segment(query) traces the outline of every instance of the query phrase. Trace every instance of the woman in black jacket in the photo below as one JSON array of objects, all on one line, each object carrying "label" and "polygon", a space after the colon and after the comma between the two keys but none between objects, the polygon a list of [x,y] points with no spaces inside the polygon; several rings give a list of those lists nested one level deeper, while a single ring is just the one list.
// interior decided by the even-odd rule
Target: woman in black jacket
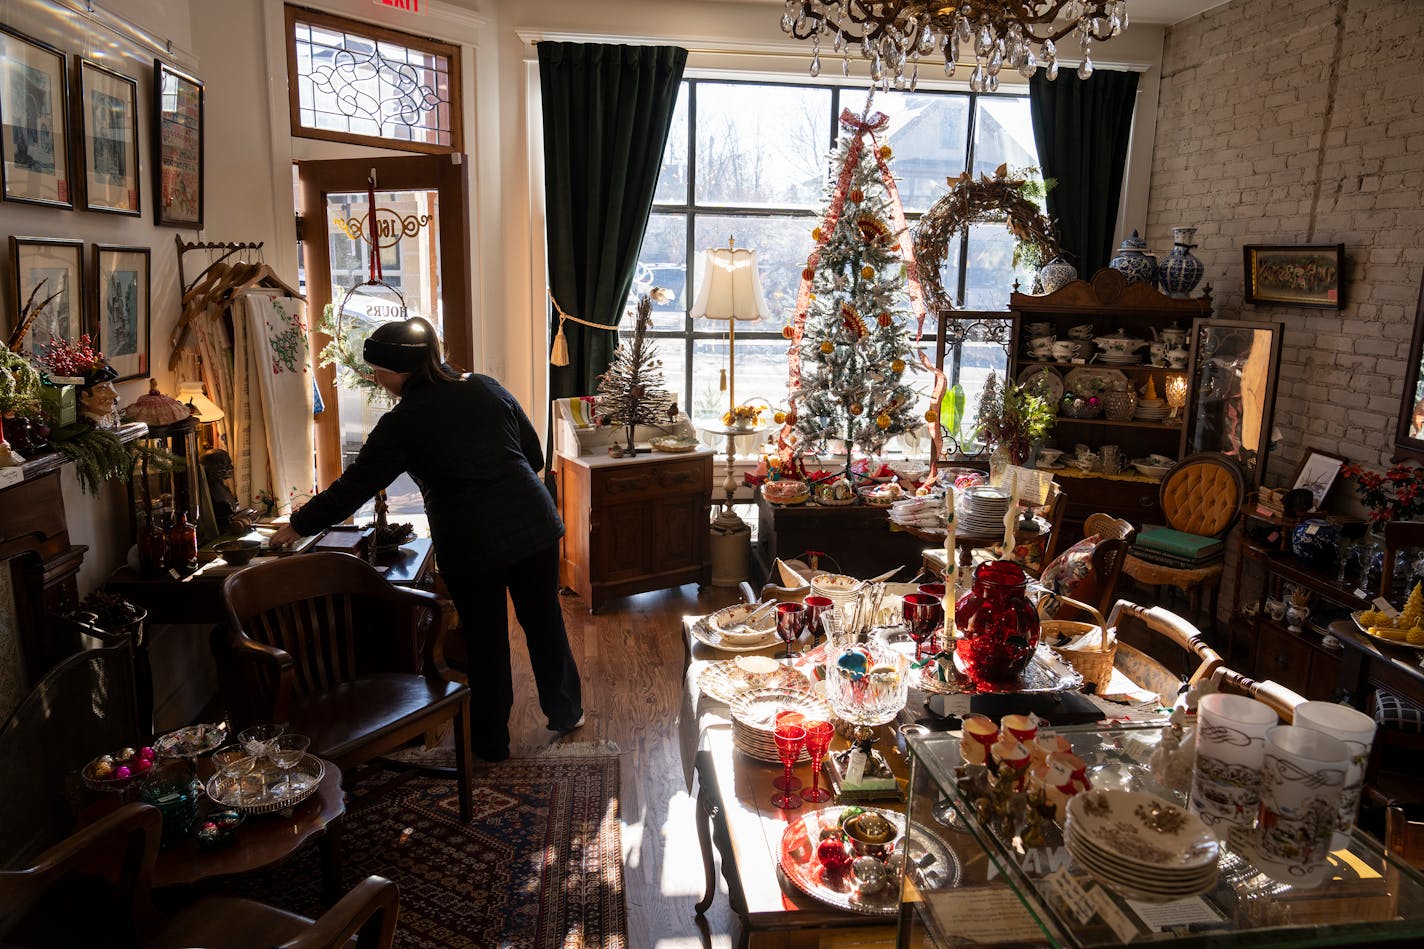
[{"label": "woman in black jacket", "polygon": [[563,622],[558,593],[559,540],[565,530],[549,493],[537,473],[544,461],[538,436],[515,398],[493,378],[476,374],[458,375],[442,362],[438,337],[428,321],[416,318],[380,325],[366,341],[363,354],[378,383],[399,401],[378,421],[355,460],[331,486],[306,503],[272,539],[273,546],[283,546],[344,520],[404,471],[410,473],[422,492],[439,569],[459,612],[466,638],[467,666],[471,676],[473,751],[484,760],[502,760],[509,755],[508,717],[513,703],[506,594],[524,631],[541,705],[550,729],[563,735],[584,724],[580,681]]}]

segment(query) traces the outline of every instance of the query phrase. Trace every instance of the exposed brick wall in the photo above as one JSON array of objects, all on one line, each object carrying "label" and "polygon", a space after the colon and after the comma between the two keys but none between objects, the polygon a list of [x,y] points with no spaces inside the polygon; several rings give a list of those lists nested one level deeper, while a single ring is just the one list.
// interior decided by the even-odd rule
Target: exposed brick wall
[{"label": "exposed brick wall", "polygon": [[[1160,252],[1170,249],[1172,226],[1193,226],[1219,318],[1280,321],[1286,326],[1274,424],[1283,436],[1270,457],[1265,482],[1276,486],[1289,480],[1305,450],[1314,446],[1375,468],[1389,463],[1424,260],[1424,56],[1424,3],[1419,0],[1236,0],[1169,29],[1165,41],[1147,225],[1148,242]],[[1344,309],[1338,311],[1243,303],[1243,245],[1258,243],[1344,243]],[[1336,486],[1329,505],[1340,511],[1360,510],[1348,482]],[[1235,545],[1231,546],[1221,605],[1224,616],[1231,604]]]}]

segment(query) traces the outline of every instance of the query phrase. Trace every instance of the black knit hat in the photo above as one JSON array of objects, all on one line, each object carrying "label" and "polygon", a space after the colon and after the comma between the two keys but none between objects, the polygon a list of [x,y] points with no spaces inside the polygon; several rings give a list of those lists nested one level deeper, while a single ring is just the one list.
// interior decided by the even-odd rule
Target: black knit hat
[{"label": "black knit hat", "polygon": [[395,372],[415,372],[427,359],[432,346],[438,345],[431,335],[429,324],[417,318],[386,323],[378,327],[364,343],[363,358],[369,365]]}]

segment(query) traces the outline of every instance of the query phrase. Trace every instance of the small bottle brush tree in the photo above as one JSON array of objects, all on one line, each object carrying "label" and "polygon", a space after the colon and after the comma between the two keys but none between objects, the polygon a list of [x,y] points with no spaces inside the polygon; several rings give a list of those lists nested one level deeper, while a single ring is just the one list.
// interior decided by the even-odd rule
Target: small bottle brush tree
[{"label": "small bottle brush tree", "polygon": [[[854,451],[869,455],[880,451],[889,439],[922,423],[904,374],[913,366],[905,265],[898,238],[889,225],[895,210],[878,168],[874,146],[868,141],[856,160],[847,188],[843,209],[826,234],[818,227],[811,236],[823,245],[811,278],[811,298],[800,341],[801,377],[790,395],[792,421],[804,447],[821,451],[832,438],[845,440],[848,472]],[[843,136],[833,157],[830,201],[858,134],[853,131]]]},{"label": "small bottle brush tree", "polygon": [[651,326],[651,312],[654,298],[661,302],[668,291],[654,287],[650,293],[641,297],[637,305],[634,334],[618,346],[607,371],[599,377],[597,409],[609,425],[621,425],[626,428],[627,454],[635,452],[634,437],[635,427],[639,424],[656,425],[666,420],[673,398],[665,389],[660,359],[646,335]]}]

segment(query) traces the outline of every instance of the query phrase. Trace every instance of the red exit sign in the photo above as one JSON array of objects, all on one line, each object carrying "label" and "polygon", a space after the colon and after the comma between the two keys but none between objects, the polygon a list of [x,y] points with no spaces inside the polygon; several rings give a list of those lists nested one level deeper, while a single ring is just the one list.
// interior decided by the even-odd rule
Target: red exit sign
[{"label": "red exit sign", "polygon": [[423,13],[421,0],[375,0],[375,5],[417,14]]}]

